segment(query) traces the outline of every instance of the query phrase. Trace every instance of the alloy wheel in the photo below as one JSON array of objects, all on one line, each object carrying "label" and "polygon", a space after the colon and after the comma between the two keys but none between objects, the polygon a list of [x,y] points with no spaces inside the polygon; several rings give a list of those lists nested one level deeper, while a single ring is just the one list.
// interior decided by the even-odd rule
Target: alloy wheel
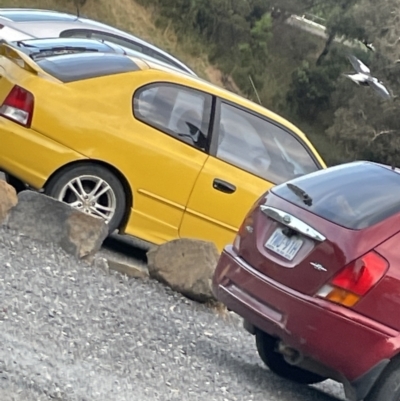
[{"label": "alloy wheel", "polygon": [[72,207],[95,217],[102,218],[107,224],[112,219],[116,211],[117,203],[116,196],[112,188],[106,181],[99,177],[91,175],[82,175],[74,178],[64,185],[59,193],[58,200],[68,204]]}]

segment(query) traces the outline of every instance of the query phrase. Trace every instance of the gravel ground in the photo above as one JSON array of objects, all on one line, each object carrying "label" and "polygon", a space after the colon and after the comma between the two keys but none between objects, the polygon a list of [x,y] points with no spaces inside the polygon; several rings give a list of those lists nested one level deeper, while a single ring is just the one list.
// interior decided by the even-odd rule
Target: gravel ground
[{"label": "gravel ground", "polygon": [[226,401],[230,400],[295,401],[330,401],[343,399],[342,387],[331,381],[315,386],[299,386],[276,377],[261,364],[255,350],[254,339],[241,328],[237,321],[226,321],[205,306],[194,303],[151,280],[130,280],[118,274],[108,274],[99,269],[85,266],[54,247],[33,242],[0,226],[0,401],[120,401],[189,400]]}]

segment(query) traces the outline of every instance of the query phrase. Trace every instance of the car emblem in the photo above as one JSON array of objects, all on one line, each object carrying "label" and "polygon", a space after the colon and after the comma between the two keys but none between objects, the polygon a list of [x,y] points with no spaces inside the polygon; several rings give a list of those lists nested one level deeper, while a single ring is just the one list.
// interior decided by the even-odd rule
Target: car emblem
[{"label": "car emblem", "polygon": [[328,272],[327,271],[327,269],[325,267],[318,263],[312,262],[309,263],[318,271]]}]

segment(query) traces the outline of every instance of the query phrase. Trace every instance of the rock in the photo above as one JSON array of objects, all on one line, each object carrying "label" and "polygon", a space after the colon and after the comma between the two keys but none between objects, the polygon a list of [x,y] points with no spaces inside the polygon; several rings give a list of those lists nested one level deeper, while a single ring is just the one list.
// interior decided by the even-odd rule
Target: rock
[{"label": "rock", "polygon": [[108,266],[110,270],[118,271],[118,272],[126,275],[132,278],[148,278],[149,274],[147,270],[143,267],[126,262],[118,261],[117,260],[107,259]]},{"label": "rock", "polygon": [[64,203],[42,194],[37,193],[33,191],[23,191],[18,194],[18,204],[10,212],[6,223],[9,228],[14,230],[33,239],[45,242],[53,243],[59,246],[69,253],[79,258],[89,258],[99,250],[104,240],[108,235],[108,231],[107,226],[103,220],[89,215],[75,209]]},{"label": "rock", "polygon": [[171,241],[154,248],[147,252],[149,275],[153,278],[167,285],[176,291],[181,293],[191,299],[202,303],[215,300],[211,288],[211,281],[219,258],[219,254],[215,244],[207,241],[183,238]]},{"label": "rock", "polygon": [[17,205],[18,201],[17,195],[15,189],[3,180],[0,180],[0,224],[5,220],[7,216],[11,209]]},{"label": "rock", "polygon": [[91,266],[92,266],[103,271],[104,273],[109,274],[109,267],[107,259],[102,257],[95,256],[91,262]]}]

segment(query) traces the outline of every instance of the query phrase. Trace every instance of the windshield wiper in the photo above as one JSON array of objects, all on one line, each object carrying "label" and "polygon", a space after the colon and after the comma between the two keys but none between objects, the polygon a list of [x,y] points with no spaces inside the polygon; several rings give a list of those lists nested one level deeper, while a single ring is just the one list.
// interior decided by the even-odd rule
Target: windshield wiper
[{"label": "windshield wiper", "polygon": [[23,41],[18,41],[16,42],[17,46],[21,47],[36,48],[38,47],[33,45],[28,44]]},{"label": "windshield wiper", "polygon": [[304,202],[307,206],[311,206],[312,204],[312,199],[304,190],[297,186],[293,184],[289,183],[286,183],[287,187]]}]

